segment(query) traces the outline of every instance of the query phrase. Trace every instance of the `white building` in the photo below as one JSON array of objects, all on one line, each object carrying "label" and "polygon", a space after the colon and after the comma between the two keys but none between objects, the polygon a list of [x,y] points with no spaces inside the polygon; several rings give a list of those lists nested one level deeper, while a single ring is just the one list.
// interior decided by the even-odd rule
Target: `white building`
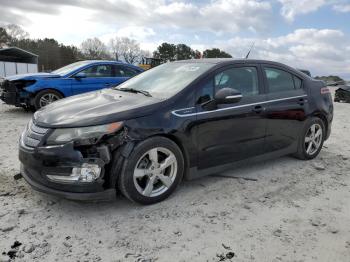
[{"label": "white building", "polygon": [[0,49],[0,78],[18,74],[33,73],[38,72],[38,56],[34,54],[19,48],[15,47],[11,47]]}]

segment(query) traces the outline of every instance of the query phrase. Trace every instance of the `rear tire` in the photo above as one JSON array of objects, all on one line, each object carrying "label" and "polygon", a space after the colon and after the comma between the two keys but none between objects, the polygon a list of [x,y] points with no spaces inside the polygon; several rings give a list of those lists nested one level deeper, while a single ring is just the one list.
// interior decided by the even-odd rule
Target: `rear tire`
[{"label": "rear tire", "polygon": [[47,90],[43,90],[36,94],[36,95],[34,98],[34,106],[36,110],[38,110],[43,107],[51,103],[63,98],[62,94],[54,90],[49,89]]},{"label": "rear tire", "polygon": [[118,187],[123,195],[132,201],[146,205],[153,204],[164,200],[172,194],[182,179],[184,171],[184,161],[182,153],[178,146],[172,141],[163,137],[154,137],[139,143],[134,149],[128,158],[126,158],[121,172],[118,179]]},{"label": "rear tire", "polygon": [[315,158],[319,153],[322,148],[326,135],[325,124],[320,118],[314,117],[307,121],[303,130],[299,138],[298,151],[294,156],[302,160],[309,160]]}]

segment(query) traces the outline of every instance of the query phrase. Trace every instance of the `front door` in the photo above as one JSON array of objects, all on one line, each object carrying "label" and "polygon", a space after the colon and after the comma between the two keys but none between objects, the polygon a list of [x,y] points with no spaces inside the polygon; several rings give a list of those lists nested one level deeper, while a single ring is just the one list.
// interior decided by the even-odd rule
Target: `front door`
[{"label": "front door", "polygon": [[97,65],[94,65],[83,70],[78,73],[84,73],[86,77],[82,78],[73,78],[72,85],[72,94],[78,94],[97,90],[110,87],[115,85],[115,79],[116,79],[113,66],[110,64],[101,64]]},{"label": "front door", "polygon": [[[247,64],[243,65],[233,65],[218,70],[211,76],[198,86],[196,111],[197,109],[196,140],[198,155],[198,169],[203,169],[215,166],[225,165],[235,161],[242,160],[263,153],[264,144],[266,129],[266,123],[264,105],[265,98],[260,70],[260,66],[253,64]],[[239,102],[232,104],[218,104],[207,102],[214,99],[214,95],[219,89],[228,87],[235,89],[241,92],[242,98]]]}]

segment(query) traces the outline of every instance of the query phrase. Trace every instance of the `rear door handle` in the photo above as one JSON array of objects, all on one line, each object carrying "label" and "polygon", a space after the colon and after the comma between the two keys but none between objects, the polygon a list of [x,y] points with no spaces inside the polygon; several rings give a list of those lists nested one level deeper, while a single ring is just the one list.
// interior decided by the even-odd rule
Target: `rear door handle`
[{"label": "rear door handle", "polygon": [[254,107],[252,111],[256,113],[260,113],[264,111],[266,109],[264,108],[260,105],[258,105]]},{"label": "rear door handle", "polygon": [[307,101],[302,98],[301,97],[298,101],[299,106],[300,105],[305,105],[303,104]]}]

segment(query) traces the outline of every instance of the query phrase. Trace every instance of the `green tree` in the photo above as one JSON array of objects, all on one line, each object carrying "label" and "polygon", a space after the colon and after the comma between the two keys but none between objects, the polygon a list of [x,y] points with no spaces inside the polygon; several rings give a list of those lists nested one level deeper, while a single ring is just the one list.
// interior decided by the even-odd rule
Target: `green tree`
[{"label": "green tree", "polygon": [[154,53],[154,58],[156,58],[160,59],[164,61],[172,61],[176,60],[176,45],[167,43],[162,43],[161,45],[157,47],[157,49]]},{"label": "green tree", "polygon": [[191,59],[195,58],[195,51],[193,50],[188,46],[184,44],[180,44],[176,45],[176,60],[182,60]]},{"label": "green tree", "polygon": [[184,44],[178,44],[176,45],[168,43],[162,43],[152,55],[156,58],[161,59],[164,61],[171,61],[180,60],[191,59],[200,58],[201,54],[198,50],[194,50],[190,47]]},{"label": "green tree", "polygon": [[212,49],[208,49],[203,52],[203,58],[231,58],[233,57],[229,54],[223,51],[218,48],[214,48]]},{"label": "green tree", "polygon": [[315,79],[324,81],[329,84],[335,84],[335,83],[339,84],[343,84],[345,83],[344,79],[340,78],[342,77],[331,75],[327,76],[316,76]]},{"label": "green tree", "polygon": [[55,39],[51,39],[45,38],[46,39],[41,39],[31,40],[33,39],[12,40],[12,45],[23,49],[38,55],[39,59],[38,65],[40,71],[51,71],[61,67],[68,64],[81,60],[86,59],[84,55],[77,48],[73,46],[67,46],[58,43]]}]

